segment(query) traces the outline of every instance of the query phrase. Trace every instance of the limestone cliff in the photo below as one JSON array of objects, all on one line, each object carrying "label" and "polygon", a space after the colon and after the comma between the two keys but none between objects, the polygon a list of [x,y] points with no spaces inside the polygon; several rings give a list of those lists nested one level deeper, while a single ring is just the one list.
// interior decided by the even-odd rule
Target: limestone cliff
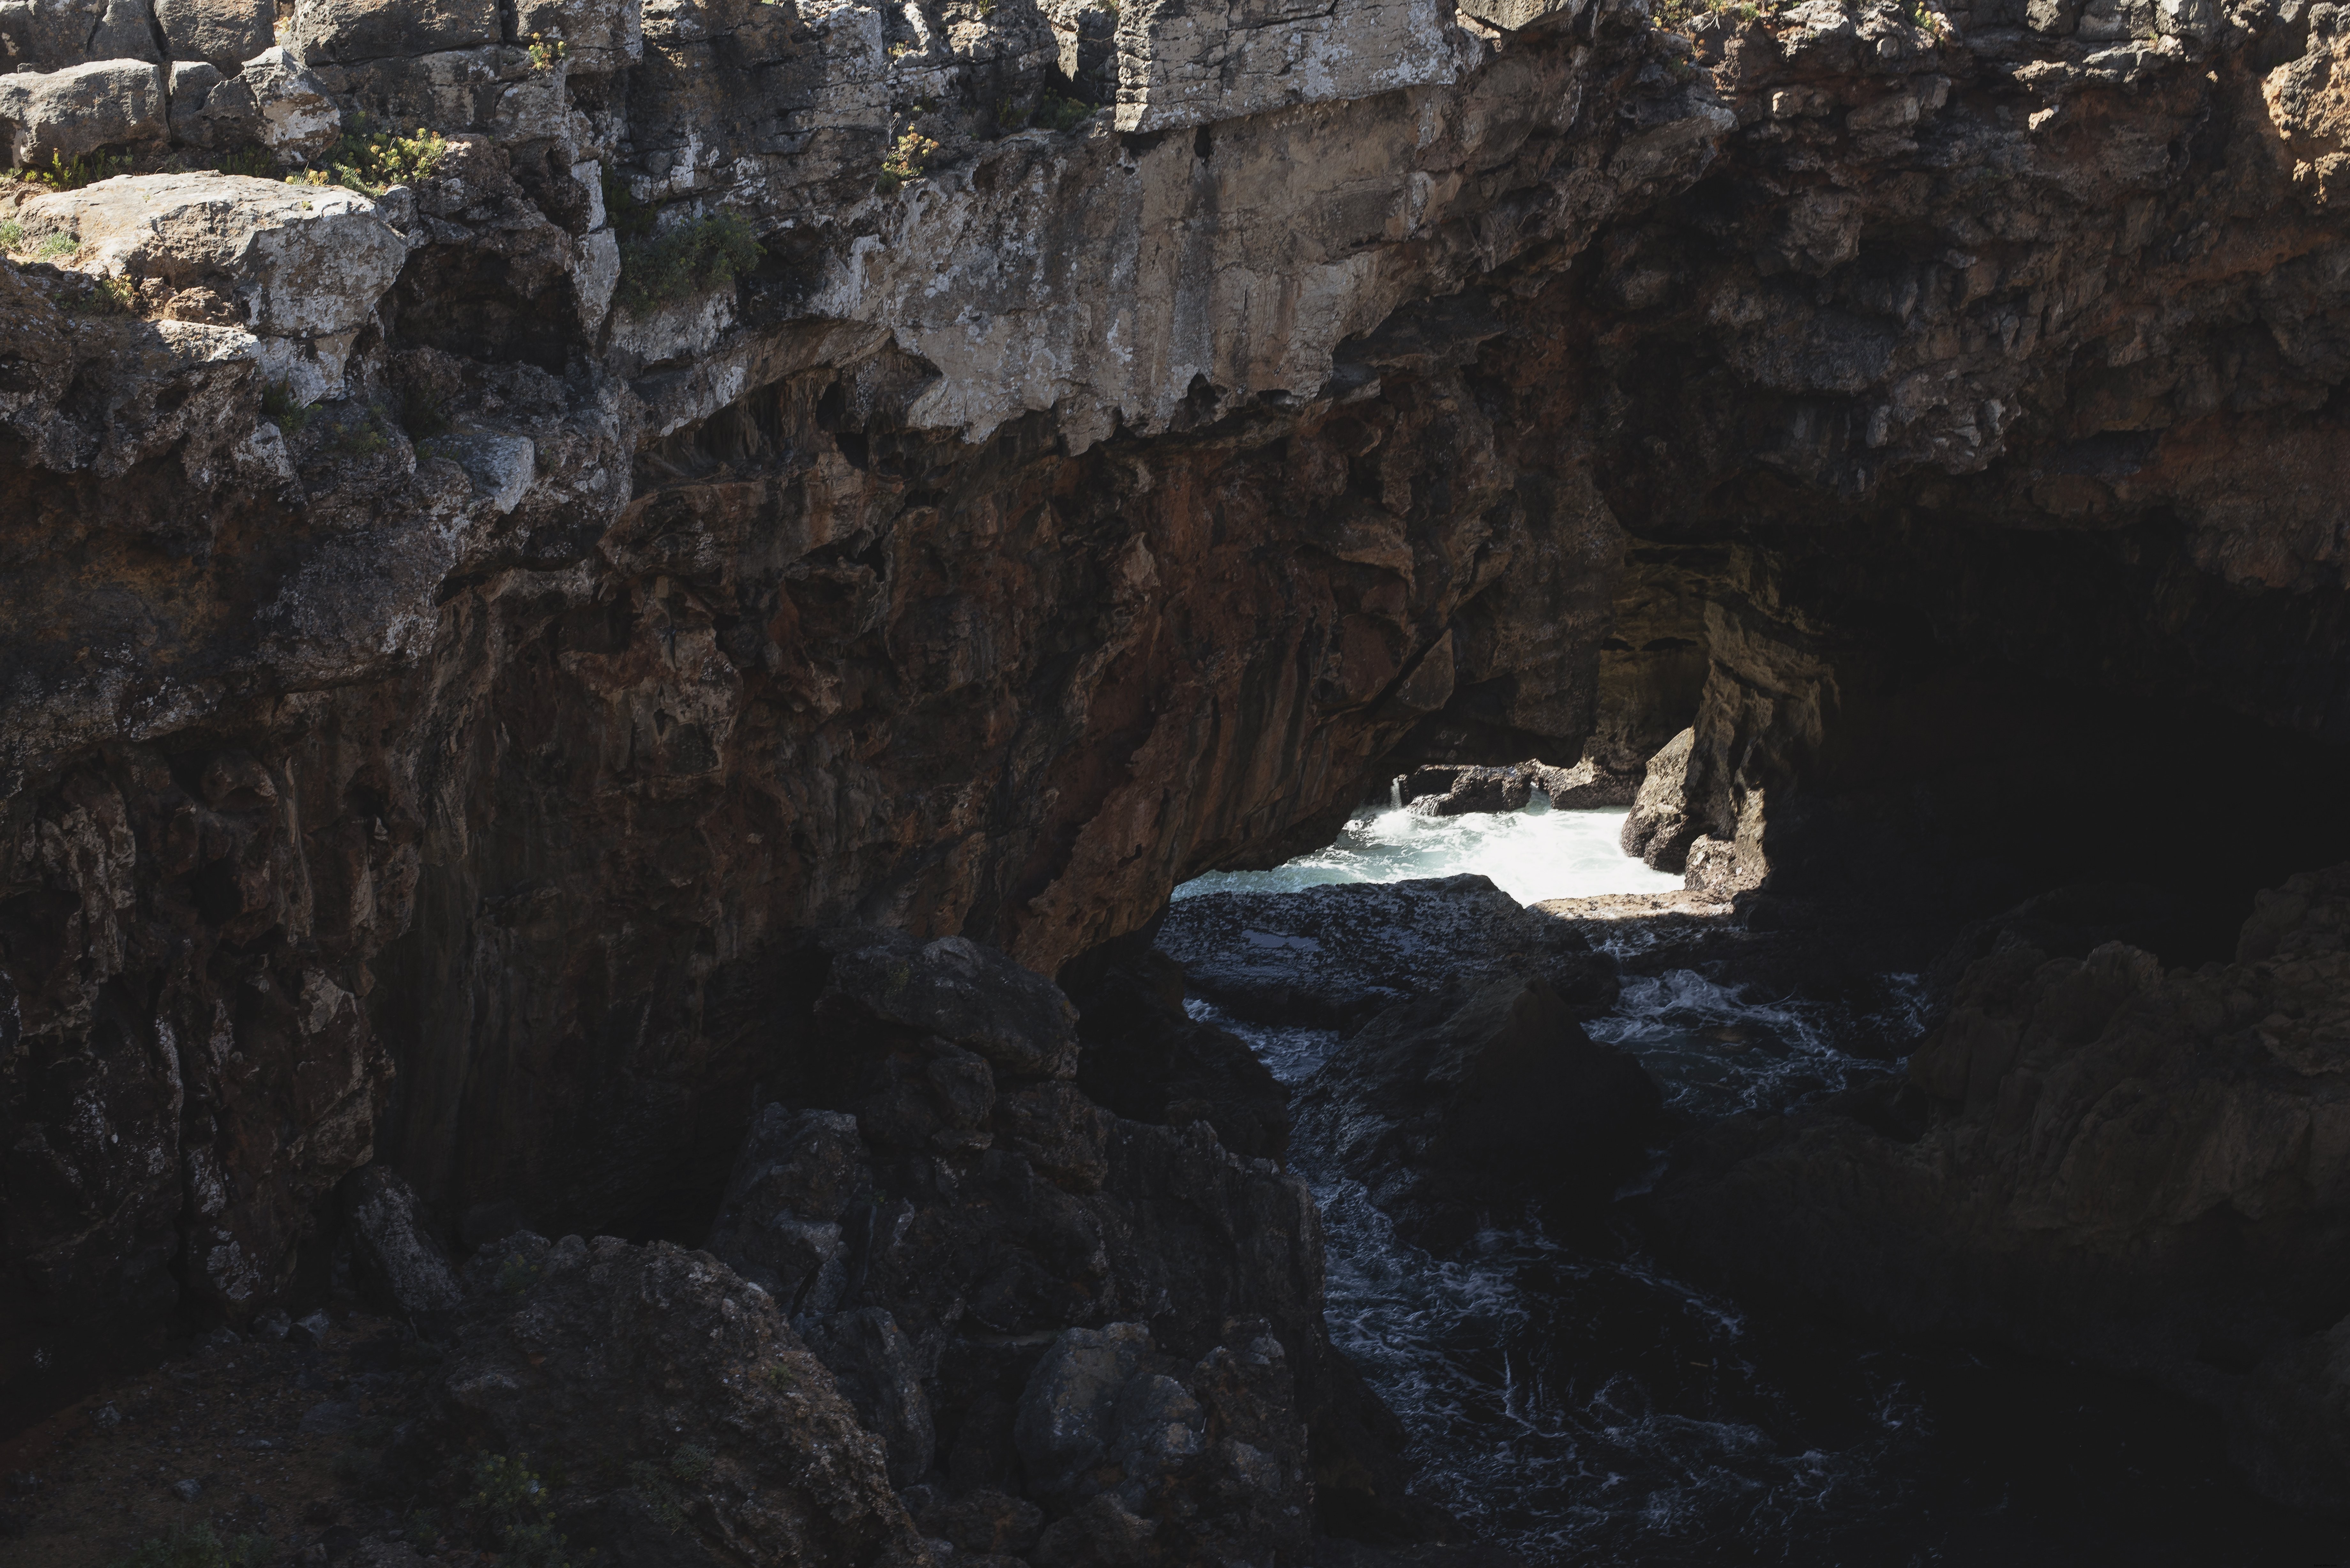
[{"label": "limestone cliff", "polygon": [[[0,486],[8,530],[0,906],[9,1356],[18,1365],[110,1315],[150,1325],[174,1303],[242,1321],[291,1287],[339,1179],[378,1157],[445,1212],[511,1199],[546,1227],[662,1233],[706,1221],[761,1085],[806,1070],[787,961],[805,931],[854,920],[997,943],[1043,972],[1149,920],[1182,877],[1273,858],[1327,828],[1396,754],[1633,765],[1696,717],[1686,820],[1728,839],[1754,798],[1906,784],[1941,753],[1851,742],[1919,688],[1887,678],[1884,648],[1931,645],[1930,679],[1998,659],[2092,688],[2203,701],[2282,733],[2339,741],[2345,726],[2336,387],[2345,376],[2336,12],[2292,5],[1800,5],[1652,19],[1635,5],[1350,1],[1318,9],[980,1],[927,5],[301,0],[290,10],[92,4],[0,10],[0,110],[20,161],[54,171],[124,148],[131,172],[68,191],[12,186],[0,282]],[[341,166],[374,193],[283,174]]]}]

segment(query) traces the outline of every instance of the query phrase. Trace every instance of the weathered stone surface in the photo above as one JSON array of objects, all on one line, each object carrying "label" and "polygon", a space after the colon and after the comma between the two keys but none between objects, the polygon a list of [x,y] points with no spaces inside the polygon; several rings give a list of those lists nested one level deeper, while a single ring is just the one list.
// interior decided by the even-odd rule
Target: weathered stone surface
[{"label": "weathered stone surface", "polygon": [[18,73],[29,68],[53,72],[95,61],[134,59],[159,62],[164,57],[156,47],[154,22],[145,0],[18,0],[0,7],[0,67]]},{"label": "weathered stone surface", "polygon": [[499,43],[503,35],[495,0],[425,0],[420,4],[384,4],[380,0],[297,0],[286,42],[296,56],[308,65],[346,64],[388,57],[407,57]]},{"label": "weathered stone surface", "polygon": [[1593,0],[1470,0],[1458,7],[1462,14],[1508,33],[1540,27],[1562,27],[1575,21]]},{"label": "weathered stone surface", "polygon": [[[691,1543],[685,1562],[754,1552],[764,1557],[854,1564],[929,1565],[932,1559],[888,1484],[880,1445],[861,1427],[822,1365],[803,1347],[768,1298],[709,1255],[662,1243],[634,1247],[612,1238],[545,1240],[523,1234],[484,1256],[473,1272],[473,1319],[460,1335],[441,1380],[442,1426],[454,1438],[572,1478],[546,1501],[560,1533],[640,1561],[676,1561],[676,1535]],[[632,1469],[655,1476],[673,1501],[629,1482]]]},{"label": "weathered stone surface", "polygon": [[169,100],[164,77],[159,67],[142,60],[109,58],[44,73],[22,72],[0,77],[0,121],[11,127],[11,160],[16,165],[46,168],[56,159],[70,160],[105,147],[160,139],[165,134]]},{"label": "weathered stone surface", "polygon": [[1621,844],[1626,855],[1638,857],[1655,869],[1682,870],[1690,844],[1700,830],[1689,818],[1686,804],[1686,775],[1696,740],[1694,728],[1681,732],[1648,760],[1645,776],[1621,832]]},{"label": "weathered stone surface", "polygon": [[1137,0],[1118,11],[1118,81],[1116,125],[1123,132],[1159,131],[1295,106],[1362,98],[1396,89],[1451,82],[1471,50],[1448,28],[1449,16],[1430,0],[1341,0],[1334,6],[1248,6],[1189,0]]},{"label": "weathered stone surface", "polygon": [[463,1292],[446,1255],[418,1208],[413,1192],[397,1173],[376,1164],[351,1173],[340,1193],[349,1231],[368,1286],[401,1314],[429,1329],[441,1329],[463,1303]]},{"label": "weathered stone surface", "polygon": [[1522,907],[1481,875],[1378,884],[1339,884],[1282,894],[1211,893],[1176,900],[1159,931],[1159,947],[1185,967],[1191,989],[1244,1019],[1350,1029],[1395,1003],[1497,969],[1532,969],[1585,1016],[1606,1009],[1616,997],[1613,968],[1571,925]]},{"label": "weathered stone surface", "polygon": [[244,61],[237,76],[224,79],[211,64],[172,62],[171,122],[175,141],[226,152],[263,147],[276,154],[281,165],[291,166],[327,151],[341,132],[341,112],[324,82],[294,61],[282,47],[269,47]]},{"label": "weathered stone surface", "polygon": [[154,0],[154,12],[173,63],[200,60],[229,72],[272,47],[276,9],[273,0]]}]

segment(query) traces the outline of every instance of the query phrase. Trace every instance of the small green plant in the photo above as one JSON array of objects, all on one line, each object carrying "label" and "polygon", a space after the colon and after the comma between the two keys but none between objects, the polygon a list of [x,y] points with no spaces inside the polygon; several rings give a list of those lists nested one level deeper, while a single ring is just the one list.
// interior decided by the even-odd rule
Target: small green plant
[{"label": "small green plant", "polygon": [[255,1535],[240,1535],[223,1542],[208,1523],[199,1523],[192,1527],[176,1527],[161,1538],[150,1538],[128,1555],[115,1559],[109,1568],[259,1568],[275,1555],[275,1543]]},{"label": "small green plant", "polygon": [[765,1382],[777,1392],[787,1392],[796,1389],[799,1384],[799,1377],[795,1368],[787,1363],[778,1362],[768,1366],[761,1375]]},{"label": "small green plant", "polygon": [[901,59],[913,51],[913,47],[910,43],[900,41],[889,46],[886,52],[889,58],[893,61]]},{"label": "small green plant", "polygon": [[354,115],[338,140],[323,155],[317,164],[301,173],[287,176],[287,182],[324,187],[340,185],[373,198],[396,185],[413,185],[432,177],[447,153],[450,145],[439,134],[421,126],[411,136],[403,137],[393,131],[368,131],[365,116]]},{"label": "small green plant", "polygon": [[1066,131],[1088,119],[1094,112],[1094,107],[1077,100],[1048,92],[1043,98],[1034,118],[1035,123],[1044,129],[1055,131]]},{"label": "small green plant", "polygon": [[315,415],[316,410],[301,403],[288,383],[280,381],[265,387],[262,398],[262,410],[265,416],[276,423],[283,433],[289,437],[297,435]]},{"label": "small green plant", "polygon": [[68,159],[53,150],[47,168],[34,166],[15,171],[16,178],[59,192],[72,191],[130,171],[133,161],[128,153],[113,153],[99,151]]},{"label": "small green plant", "polygon": [[601,182],[607,223],[621,242],[650,237],[657,231],[659,212],[656,205],[639,201],[626,182],[607,164],[601,166]]},{"label": "small green plant", "polygon": [[539,33],[533,33],[526,52],[532,67],[536,70],[548,70],[566,57],[566,45],[562,39],[545,40]]},{"label": "small green plant", "polygon": [[422,1508],[411,1511],[405,1522],[405,1532],[411,1543],[420,1551],[432,1552],[442,1544],[442,1531],[438,1510]]},{"label": "small green plant", "polygon": [[676,1479],[688,1484],[697,1483],[708,1475],[713,1467],[714,1461],[709,1453],[694,1445],[681,1445],[670,1457],[670,1471]]},{"label": "small green plant", "polygon": [[546,1483],[528,1468],[527,1456],[484,1455],[476,1462],[473,1478],[474,1492],[468,1501],[509,1564],[516,1568],[569,1568],[573,1561],[566,1552],[567,1539],[556,1532]]},{"label": "small green plant", "polygon": [[139,300],[137,283],[127,275],[112,275],[99,279],[97,291],[105,308],[117,313],[129,314],[135,313]]},{"label": "small green plant", "polygon": [[78,249],[78,238],[69,234],[61,233],[49,236],[33,253],[35,259],[47,262],[56,262],[72,254]]},{"label": "small green plant", "polygon": [[927,159],[938,151],[939,143],[934,140],[910,130],[899,137],[884,159],[876,186],[877,192],[885,195],[893,193],[906,184],[922,178]]},{"label": "small green plant", "polygon": [[717,213],[643,239],[620,242],[620,276],[617,292],[621,307],[637,316],[695,294],[725,285],[755,265],[764,254],[747,220],[735,213]]},{"label": "small green plant", "polygon": [[250,147],[234,151],[222,156],[219,161],[217,171],[223,174],[255,178],[267,178],[275,172],[274,156],[267,148]]},{"label": "small green plant", "polygon": [[21,223],[15,220],[0,221],[0,252],[14,253],[23,248],[24,230]]},{"label": "small green plant", "polygon": [[543,1272],[542,1266],[525,1259],[523,1254],[517,1252],[511,1255],[501,1267],[496,1282],[497,1288],[504,1293],[518,1295],[526,1293]]}]

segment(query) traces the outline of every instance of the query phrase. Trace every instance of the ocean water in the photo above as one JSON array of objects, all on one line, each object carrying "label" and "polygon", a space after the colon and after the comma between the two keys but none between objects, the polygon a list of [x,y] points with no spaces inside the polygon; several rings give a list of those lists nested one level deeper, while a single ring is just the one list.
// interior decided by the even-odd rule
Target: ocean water
[{"label": "ocean water", "polygon": [[[2229,1471],[2210,1424],[2142,1389],[2076,1371],[1982,1353],[1881,1345],[1833,1325],[1774,1316],[1682,1281],[1650,1255],[1624,1215],[1569,1245],[1533,1226],[1487,1231],[1459,1257],[1433,1258],[1402,1241],[1358,1187],[1304,1145],[1290,1156],[1322,1206],[1327,1251],[1327,1316],[1332,1334],[1407,1425],[1420,1488],[1480,1534],[1512,1546],[1534,1564],[1711,1568],[1766,1562],[1815,1568],[2059,1568],[2123,1563],[2176,1568],[2350,1560],[2350,1532],[2262,1503]],[[1783,1111],[1898,1066],[1899,1047],[1925,1024],[1923,991],[1914,975],[1885,975],[1864,1006],[1840,995],[1767,994],[1692,968],[1627,975],[1618,1006],[1589,1032],[1637,1054],[1686,1116]],[[1678,886],[1616,851],[1623,812],[1531,812],[1503,816],[1424,820],[1394,811],[1358,817],[1336,846],[1274,871],[1203,877],[1178,893],[1484,872],[1522,901]],[[1194,1000],[1191,1012],[1244,1037],[1283,1082],[1302,1083],[1339,1041],[1333,1031],[1254,1025]],[[1607,938],[1626,957],[1654,950],[1648,934],[1627,921]]]},{"label": "ocean water", "polygon": [[1521,812],[1427,818],[1399,808],[1367,811],[1351,819],[1330,846],[1265,871],[1210,873],[1178,887],[1174,898],[1217,891],[1284,891],[1326,883],[1399,880],[1480,872],[1522,903],[1614,893],[1651,893],[1681,888],[1679,874],[1658,872],[1622,854],[1618,844],[1626,810],[1553,810],[1540,794]]}]

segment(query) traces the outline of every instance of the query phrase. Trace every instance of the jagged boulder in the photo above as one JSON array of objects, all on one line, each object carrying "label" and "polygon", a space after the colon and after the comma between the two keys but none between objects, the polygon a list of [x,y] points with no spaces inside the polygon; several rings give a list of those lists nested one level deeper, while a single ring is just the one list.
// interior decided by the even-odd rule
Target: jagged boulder
[{"label": "jagged boulder", "polygon": [[174,140],[187,145],[226,151],[262,147],[276,154],[282,167],[307,160],[331,147],[339,134],[342,116],[326,84],[279,47],[269,47],[245,60],[234,77],[207,61],[174,61],[170,67],[170,125]]},{"label": "jagged boulder", "polygon": [[1157,934],[1159,949],[1184,965],[1191,989],[1244,1020],[1352,1029],[1387,1007],[1458,981],[1502,970],[1538,974],[1575,1012],[1593,1017],[1613,1004],[1617,991],[1614,964],[1567,921],[1523,907],[1480,874],[1378,884],[1339,884],[1274,894],[1217,892],[1177,899]]},{"label": "jagged boulder", "polygon": [[312,65],[349,63],[388,57],[414,57],[500,43],[502,33],[497,0],[426,0],[413,5],[406,0],[298,0],[287,41],[299,57]]},{"label": "jagged boulder", "polygon": [[446,1254],[420,1213],[414,1193],[398,1173],[380,1164],[369,1164],[345,1179],[340,1198],[361,1286],[421,1327],[437,1333],[463,1304],[463,1291]]},{"label": "jagged boulder", "polygon": [[1683,871],[1690,845],[1704,828],[1692,815],[1686,798],[1686,778],[1697,737],[1693,728],[1682,731],[1648,760],[1645,775],[1621,832],[1621,846],[1627,855],[1640,858],[1652,868],[1668,871]]},{"label": "jagged boulder", "polygon": [[276,16],[275,0],[154,0],[155,16],[173,62],[201,61],[227,72],[272,47]]},{"label": "jagged boulder", "polygon": [[912,1568],[932,1559],[889,1486],[883,1449],[763,1292],[703,1251],[572,1236],[554,1243],[523,1231],[469,1264],[470,1314],[439,1380],[439,1430],[452,1441],[567,1480],[545,1501],[556,1531],[581,1547],[593,1543],[612,1561],[672,1563],[756,1560]]},{"label": "jagged boulder", "polygon": [[140,58],[99,59],[46,73],[21,72],[0,76],[0,122],[10,127],[10,159],[16,165],[42,167],[57,159],[72,159],[105,147],[161,140],[167,133],[169,99],[163,71],[155,64]]}]

